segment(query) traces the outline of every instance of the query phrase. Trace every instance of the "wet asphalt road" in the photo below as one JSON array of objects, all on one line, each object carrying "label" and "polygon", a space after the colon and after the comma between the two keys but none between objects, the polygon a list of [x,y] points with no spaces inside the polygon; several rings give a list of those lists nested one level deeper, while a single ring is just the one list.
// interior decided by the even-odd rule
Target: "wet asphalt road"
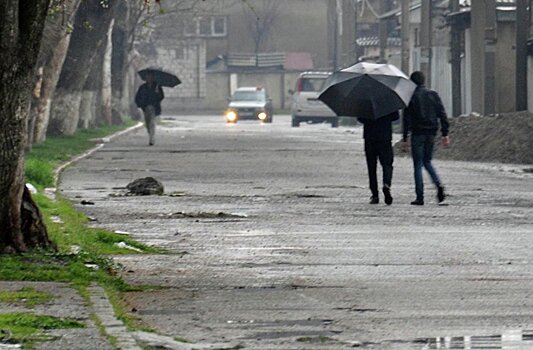
[{"label": "wet asphalt road", "polygon": [[[164,121],[158,128],[156,146],[148,147],[145,129],[117,140],[63,173],[60,187],[62,194],[78,203],[83,199],[95,202],[95,206],[77,206],[98,220],[96,226],[129,232],[135,239],[170,250],[168,254],[119,256],[115,260],[125,266],[125,279],[134,284],[163,286],[163,289],[126,294],[125,298],[138,317],[163,334],[184,337],[190,341],[237,344],[252,349],[339,349],[355,347],[386,349],[464,348],[488,344],[504,349],[503,344],[533,348],[533,211],[533,175],[524,173],[521,166],[442,161],[434,162],[450,194],[446,206],[438,206],[426,176],[426,206],[410,207],[414,194],[410,158],[396,158],[393,185],[394,205],[370,206],[360,127],[331,129],[328,125],[306,125],[291,129],[289,116],[276,116],[273,125],[263,125],[250,121],[227,126],[220,116],[184,116]],[[129,181],[153,175],[164,184],[166,196],[130,197],[115,196]]]}]

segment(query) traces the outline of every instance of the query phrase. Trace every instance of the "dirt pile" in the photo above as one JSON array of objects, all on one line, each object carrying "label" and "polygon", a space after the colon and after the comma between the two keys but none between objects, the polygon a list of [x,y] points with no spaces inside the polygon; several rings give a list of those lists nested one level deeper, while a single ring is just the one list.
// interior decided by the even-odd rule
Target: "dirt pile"
[{"label": "dirt pile", "polygon": [[494,162],[525,164],[533,164],[533,114],[525,112],[518,112],[488,116],[471,115],[462,117],[450,118],[450,137],[451,143],[449,147],[445,148],[438,144],[435,151],[435,158],[469,161]]}]

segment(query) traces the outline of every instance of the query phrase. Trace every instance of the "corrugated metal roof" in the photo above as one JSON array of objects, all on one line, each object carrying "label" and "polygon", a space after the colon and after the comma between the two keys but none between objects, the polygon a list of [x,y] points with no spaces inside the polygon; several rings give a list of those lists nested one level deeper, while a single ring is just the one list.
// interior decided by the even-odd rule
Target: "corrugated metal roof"
[{"label": "corrugated metal roof", "polygon": [[[356,42],[358,46],[364,47],[379,46],[379,37],[375,36],[370,36],[368,37],[360,37],[356,39]],[[401,46],[401,38],[393,37],[389,37],[387,40],[387,46],[391,47],[392,46],[397,46],[397,47]]]}]

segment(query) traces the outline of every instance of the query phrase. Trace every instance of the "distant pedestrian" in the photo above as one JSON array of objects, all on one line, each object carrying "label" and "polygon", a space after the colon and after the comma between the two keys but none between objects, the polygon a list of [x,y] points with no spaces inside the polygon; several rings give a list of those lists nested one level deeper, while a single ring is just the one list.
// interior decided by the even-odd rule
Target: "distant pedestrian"
[{"label": "distant pedestrian", "polygon": [[403,149],[407,150],[409,146],[407,142],[409,134],[411,134],[411,150],[413,161],[416,198],[411,204],[414,205],[424,205],[424,188],[422,170],[423,166],[430,175],[432,181],[437,189],[437,198],[439,203],[445,200],[445,196],[444,187],[431,162],[433,154],[434,141],[440,126],[441,136],[442,134],[441,142],[443,146],[449,146],[449,139],[448,135],[449,125],[444,107],[438,93],[425,87],[425,77],[422,72],[416,71],[411,74],[410,78],[417,86],[409,105],[404,111],[403,130]]},{"label": "distant pedestrian", "polygon": [[153,73],[148,73],[145,80],[146,82],[139,87],[135,97],[135,102],[138,107],[142,109],[144,113],[145,123],[149,137],[149,145],[151,146],[155,144],[155,134],[156,122],[155,118],[161,114],[161,102],[164,98],[164,94],[162,88],[156,82]]},{"label": "distant pedestrian", "polygon": [[391,194],[391,187],[393,171],[393,163],[392,132],[392,122],[399,119],[399,114],[397,111],[388,115],[375,119],[370,119],[358,118],[359,121],[364,124],[363,134],[365,147],[365,153],[367,165],[369,181],[369,186],[371,191],[370,204],[379,204],[379,193],[377,179],[377,165],[378,159],[381,165],[383,176],[383,191],[385,203],[390,206],[394,200]]}]

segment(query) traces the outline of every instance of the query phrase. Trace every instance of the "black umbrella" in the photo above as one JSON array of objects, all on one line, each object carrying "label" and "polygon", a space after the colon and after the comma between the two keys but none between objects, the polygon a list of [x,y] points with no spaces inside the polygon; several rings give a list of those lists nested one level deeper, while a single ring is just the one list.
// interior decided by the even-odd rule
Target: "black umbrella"
[{"label": "black umbrella", "polygon": [[330,107],[337,115],[376,119],[406,107],[411,98],[416,86],[401,70],[391,64],[379,64],[363,62],[333,73],[324,84],[324,88],[318,98]]},{"label": "black umbrella", "polygon": [[155,80],[158,85],[163,86],[170,87],[174,87],[181,83],[178,77],[171,73],[166,72],[160,69],[154,68],[147,68],[139,71],[138,73],[142,79],[146,81],[148,74],[153,74]]}]

